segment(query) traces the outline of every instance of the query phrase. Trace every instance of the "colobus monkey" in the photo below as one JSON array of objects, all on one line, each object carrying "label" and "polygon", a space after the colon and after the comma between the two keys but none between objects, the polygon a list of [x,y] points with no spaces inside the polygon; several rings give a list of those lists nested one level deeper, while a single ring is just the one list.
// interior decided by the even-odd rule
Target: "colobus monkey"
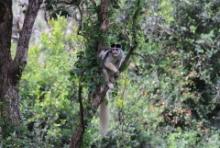
[{"label": "colobus monkey", "polygon": [[[113,83],[115,82],[115,76],[116,78],[119,74],[119,69],[124,59],[124,53],[120,44],[113,44],[112,43],[111,48],[102,50],[99,55],[100,60],[101,58],[102,69],[104,77],[104,78],[109,89],[113,89],[114,87]],[[100,105],[100,127],[101,127],[100,131],[102,136],[104,136],[107,134],[108,124],[108,111],[109,113],[107,106],[108,101],[106,98]]]},{"label": "colobus monkey", "polygon": [[119,69],[124,59],[124,53],[120,44],[113,44],[112,43],[111,48],[102,50],[99,55],[99,56],[101,59],[102,65],[102,69],[104,76],[104,78],[106,82],[109,89],[113,89],[114,87],[113,82],[114,84],[115,79],[119,74]]}]

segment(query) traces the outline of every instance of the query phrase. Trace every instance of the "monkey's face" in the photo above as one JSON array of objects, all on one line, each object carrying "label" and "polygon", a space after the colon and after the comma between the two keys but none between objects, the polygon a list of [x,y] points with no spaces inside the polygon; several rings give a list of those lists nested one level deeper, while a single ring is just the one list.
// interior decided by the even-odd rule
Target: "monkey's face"
[{"label": "monkey's face", "polygon": [[121,45],[119,44],[112,44],[111,47],[111,51],[113,56],[115,57],[119,56],[122,49],[121,50]]},{"label": "monkey's face", "polygon": [[111,52],[112,50],[112,55],[116,57],[120,55],[120,49],[118,48],[112,48]]}]

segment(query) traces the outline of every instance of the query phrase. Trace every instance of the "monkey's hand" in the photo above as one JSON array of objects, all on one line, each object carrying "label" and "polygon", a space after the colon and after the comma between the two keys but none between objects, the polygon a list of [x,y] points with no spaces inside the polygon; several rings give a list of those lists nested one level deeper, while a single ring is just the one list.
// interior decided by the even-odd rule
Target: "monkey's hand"
[{"label": "monkey's hand", "polygon": [[109,89],[113,89],[114,87],[113,83],[109,82],[108,85]]}]

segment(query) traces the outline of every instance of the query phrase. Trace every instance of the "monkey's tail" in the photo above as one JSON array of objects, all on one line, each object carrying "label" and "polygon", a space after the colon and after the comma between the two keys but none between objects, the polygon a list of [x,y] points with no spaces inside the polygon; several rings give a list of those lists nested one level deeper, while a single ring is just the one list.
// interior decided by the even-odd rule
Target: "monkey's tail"
[{"label": "monkey's tail", "polygon": [[108,125],[109,115],[109,111],[107,105],[107,101],[104,100],[100,105],[100,132],[102,136],[105,136],[107,134],[108,130]]}]

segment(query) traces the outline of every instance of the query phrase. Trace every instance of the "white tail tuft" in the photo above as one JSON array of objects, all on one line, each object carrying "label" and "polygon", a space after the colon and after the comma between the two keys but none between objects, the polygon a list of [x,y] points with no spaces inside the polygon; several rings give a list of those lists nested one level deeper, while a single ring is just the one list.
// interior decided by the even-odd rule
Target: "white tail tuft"
[{"label": "white tail tuft", "polygon": [[109,113],[106,101],[103,101],[100,105],[100,132],[102,136],[106,136],[106,135],[108,131],[108,127]]}]

